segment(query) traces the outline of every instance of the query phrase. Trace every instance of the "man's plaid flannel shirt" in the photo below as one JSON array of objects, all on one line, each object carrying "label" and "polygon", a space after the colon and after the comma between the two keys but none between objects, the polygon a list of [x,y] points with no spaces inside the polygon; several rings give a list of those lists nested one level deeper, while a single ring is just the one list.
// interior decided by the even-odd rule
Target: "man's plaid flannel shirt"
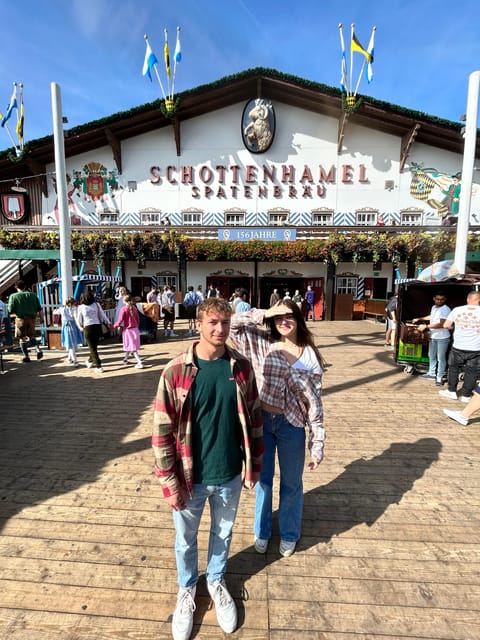
[{"label": "man's plaid flannel shirt", "polygon": [[[195,341],[188,349],[167,364],[161,375],[154,403],[154,420],[152,442],[155,458],[154,474],[159,478],[164,497],[172,496],[182,485],[191,496],[193,485],[192,428],[192,396],[190,391],[197,372],[194,360]],[[261,411],[257,387],[253,370],[248,360],[231,348],[226,347],[237,388],[237,410],[242,432],[242,445],[244,460],[245,481],[251,481],[253,472],[260,473],[263,450],[263,428]]]}]

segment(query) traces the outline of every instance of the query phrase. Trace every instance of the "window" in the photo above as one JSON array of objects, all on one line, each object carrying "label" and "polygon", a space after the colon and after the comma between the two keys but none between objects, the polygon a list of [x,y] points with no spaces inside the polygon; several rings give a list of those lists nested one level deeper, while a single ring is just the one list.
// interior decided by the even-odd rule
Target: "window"
[{"label": "window", "polygon": [[422,224],[422,211],[418,210],[412,210],[406,210],[399,212],[401,213],[400,224],[404,226],[418,226]]},{"label": "window", "polygon": [[376,226],[377,216],[378,212],[370,209],[368,210],[361,210],[356,212],[356,226]]},{"label": "window", "polygon": [[245,226],[245,212],[240,210],[236,210],[232,209],[232,210],[225,211],[225,226]]},{"label": "window", "polygon": [[177,275],[167,275],[159,272],[156,276],[157,287],[162,288],[168,285],[169,286],[176,290],[177,280]]},{"label": "window", "polygon": [[145,211],[141,212],[141,225],[154,225],[160,223],[161,212],[157,211]]},{"label": "window", "polygon": [[183,225],[188,226],[201,226],[202,222],[202,215],[201,211],[195,210],[187,210],[182,212],[182,219]]},{"label": "window", "polygon": [[118,212],[114,209],[104,209],[99,215],[99,223],[102,224],[114,224],[114,225],[118,224]]},{"label": "window", "polygon": [[288,210],[273,210],[268,212],[268,225],[273,226],[280,226],[288,224]]},{"label": "window", "polygon": [[335,293],[342,294],[353,294],[354,299],[357,294],[358,277],[354,276],[336,276],[335,286],[336,288]]},{"label": "window", "polygon": [[333,226],[333,210],[313,210],[312,213],[312,225],[317,226]]}]

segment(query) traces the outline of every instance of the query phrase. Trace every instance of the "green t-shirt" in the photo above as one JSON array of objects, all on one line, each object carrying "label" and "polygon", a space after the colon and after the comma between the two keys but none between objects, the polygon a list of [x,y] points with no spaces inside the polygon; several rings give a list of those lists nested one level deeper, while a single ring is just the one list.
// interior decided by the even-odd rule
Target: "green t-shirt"
[{"label": "green t-shirt", "polygon": [[10,295],[8,306],[9,312],[12,313],[21,318],[30,315],[36,315],[41,309],[40,303],[37,297],[33,292],[25,291],[19,291]]},{"label": "green t-shirt", "polygon": [[242,472],[241,429],[237,406],[236,383],[233,377],[228,356],[226,353],[223,357],[212,361],[195,358],[195,364],[199,368],[192,387],[193,436],[192,440],[193,454],[194,482],[198,484],[220,484],[230,481]]}]

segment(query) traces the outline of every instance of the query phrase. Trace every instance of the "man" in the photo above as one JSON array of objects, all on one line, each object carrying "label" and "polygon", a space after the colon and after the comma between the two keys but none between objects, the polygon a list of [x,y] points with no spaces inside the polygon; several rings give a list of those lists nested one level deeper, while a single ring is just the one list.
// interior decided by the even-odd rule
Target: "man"
[{"label": "man", "polygon": [[278,292],[278,289],[275,288],[270,296],[269,307],[272,307],[280,301],[280,296]]},{"label": "man", "polygon": [[147,303],[153,303],[157,302],[158,288],[152,284],[150,292],[147,294],[146,299]]},{"label": "man", "polygon": [[183,303],[188,321],[188,335],[193,335],[196,333],[195,326],[196,310],[201,301],[200,299],[194,290],[194,286],[190,285],[187,290],[187,294],[185,295]]},{"label": "man", "polygon": [[7,347],[12,347],[13,343],[11,323],[7,304],[3,300],[3,294],[0,294],[0,345],[4,345]]},{"label": "man", "polygon": [[419,318],[413,319],[413,322],[426,321],[426,324],[422,324],[419,328],[424,331],[430,329],[429,355],[429,368],[428,372],[420,377],[424,379],[431,379],[436,381],[436,386],[442,386],[447,363],[446,356],[450,340],[450,331],[443,326],[451,311],[450,307],[446,304],[446,298],[445,294],[441,292],[437,292],[433,298],[434,304],[431,309],[430,314]]},{"label": "man", "polygon": [[170,286],[166,285],[160,298],[163,315],[164,332],[164,336],[169,337],[179,337],[174,331],[175,313],[175,309],[176,297]]},{"label": "man", "polygon": [[312,321],[315,321],[315,314],[314,310],[315,294],[313,290],[311,285],[307,285],[307,290],[305,294],[305,299],[307,307],[306,310],[305,320],[308,321],[309,310],[311,313],[311,317]]},{"label": "man", "polygon": [[448,316],[443,325],[444,329],[454,329],[453,343],[448,360],[448,390],[440,390],[439,394],[450,399],[457,399],[457,386],[459,378],[460,369],[463,368],[464,376],[463,385],[460,400],[465,403],[469,402],[476,385],[476,381],[480,374],[480,292],[472,291],[467,295],[467,304],[453,309]]},{"label": "man", "polygon": [[26,283],[22,280],[18,280],[15,286],[17,291],[10,296],[8,304],[8,312],[16,315],[15,322],[15,337],[19,339],[20,348],[24,356],[22,362],[26,363],[30,361],[28,349],[29,344],[36,349],[38,361],[42,358],[43,354],[36,340],[35,333],[35,320],[38,313],[40,323],[43,323],[43,312],[38,297],[32,292],[26,290]]},{"label": "man", "polygon": [[197,537],[202,513],[208,499],[211,521],[206,573],[208,591],[215,605],[218,622],[224,632],[232,634],[237,624],[236,606],[227,589],[224,578],[231,539],[241,491],[243,466],[243,487],[252,489],[259,478],[263,448],[263,432],[260,406],[256,383],[250,362],[225,344],[230,332],[231,308],[226,300],[209,297],[199,305],[197,312],[197,329],[201,337],[189,349],[168,363],[161,375],[154,407],[154,422],[152,444],[155,456],[155,475],[159,478],[166,501],[172,509],[176,535],[175,550],[179,588],[176,607],[172,621],[173,640],[188,640],[192,629],[198,571]]},{"label": "man", "polygon": [[201,301],[203,301],[205,297],[205,296],[202,289],[202,285],[200,283],[197,287],[196,293],[200,300]]},{"label": "man", "polygon": [[232,305],[232,309],[234,313],[241,313],[246,312],[251,310],[251,305],[248,303],[247,298],[248,293],[245,289],[241,289],[238,296],[234,302],[234,305]]}]

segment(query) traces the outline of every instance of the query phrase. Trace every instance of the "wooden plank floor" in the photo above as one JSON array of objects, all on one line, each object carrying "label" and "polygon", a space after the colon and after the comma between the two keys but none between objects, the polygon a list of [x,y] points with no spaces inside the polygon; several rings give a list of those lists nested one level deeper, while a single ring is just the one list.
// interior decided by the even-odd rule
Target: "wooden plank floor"
[{"label": "wooden plank floor", "polygon": [[[376,640],[399,639],[478,640],[480,636],[480,417],[466,429],[446,418],[440,409],[457,403],[440,398],[434,385],[406,374],[392,363],[391,351],[383,347],[383,326],[372,321],[312,323],[318,343],[331,366],[325,376],[326,458],[317,472],[305,471],[305,505],[303,537],[291,559],[280,558],[276,535],[265,557],[256,554],[252,546],[253,493],[244,494],[235,529],[227,580],[239,608],[239,627],[233,637],[251,640]],[[171,637],[170,622],[177,589],[171,516],[151,472],[150,435],[153,397],[162,365],[186,344],[181,340],[161,342],[143,347],[145,370],[122,366],[119,342],[103,345],[105,375],[68,367],[57,352],[47,353],[42,361],[23,366],[17,354],[5,356],[7,373],[0,377],[0,640],[160,640]],[[198,591],[193,637],[208,640],[222,637],[202,581]],[[200,569],[204,568],[208,521],[202,523]]]}]

